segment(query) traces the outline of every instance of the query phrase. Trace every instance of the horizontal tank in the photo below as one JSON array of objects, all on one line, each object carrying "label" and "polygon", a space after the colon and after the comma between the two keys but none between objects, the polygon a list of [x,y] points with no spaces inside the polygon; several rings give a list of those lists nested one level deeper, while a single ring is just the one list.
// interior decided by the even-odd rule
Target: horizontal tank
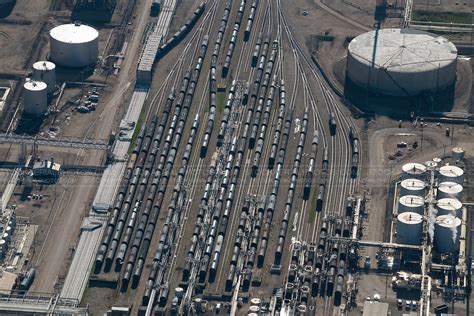
[{"label": "horizontal tank", "polygon": [[435,249],[441,253],[449,253],[457,251],[459,248],[459,237],[461,225],[461,220],[458,218],[451,215],[441,215],[436,218],[435,226],[434,241]]},{"label": "horizontal tank", "polygon": [[39,81],[27,80],[24,85],[23,95],[23,99],[24,113],[31,115],[38,116],[43,116],[47,109],[47,87],[46,83]]},{"label": "horizontal tank", "polygon": [[459,200],[452,198],[444,198],[437,201],[437,208],[438,212],[437,214],[438,216],[443,215],[452,215],[457,217],[461,217],[462,211],[462,204]]},{"label": "horizontal tank", "polygon": [[464,173],[463,169],[459,168],[460,167],[449,165],[444,166],[440,167],[439,172],[439,181],[442,182],[453,182],[457,183],[462,184],[464,180]]},{"label": "horizontal tank", "polygon": [[397,216],[397,224],[396,228],[397,234],[397,243],[402,244],[416,245],[420,245],[422,240],[423,218],[420,214],[412,212],[405,212]]},{"label": "horizontal tank", "polygon": [[44,81],[47,85],[47,89],[49,95],[55,91],[56,81],[56,68],[55,64],[49,61],[38,61],[33,64],[33,74],[32,76],[35,81]]},{"label": "horizontal tank", "polygon": [[412,96],[429,91],[434,92],[448,88],[455,83],[457,66],[457,50],[455,45],[446,38],[427,32],[411,29],[388,28],[369,32],[362,34],[353,39],[348,46],[347,65],[347,75],[350,80],[360,87],[385,95],[396,96]]},{"label": "horizontal tank", "polygon": [[420,196],[424,197],[426,184],[424,181],[417,179],[406,179],[401,182],[400,187],[400,196],[413,195]]},{"label": "horizontal tank", "polygon": [[460,200],[462,199],[463,186],[461,184],[453,182],[442,182],[438,184],[437,197],[438,199],[449,198],[454,198]]},{"label": "horizontal tank", "polygon": [[55,27],[50,32],[50,59],[56,64],[64,67],[77,68],[81,68],[96,63],[98,58],[98,46],[99,34],[97,30],[92,27],[78,23],[66,24]]},{"label": "horizontal tank", "polygon": [[424,214],[424,198],[419,196],[411,195],[407,195],[399,198],[398,207],[398,214],[399,214],[407,212],[413,212],[422,215]]},{"label": "horizontal tank", "polygon": [[425,165],[418,163],[408,163],[402,166],[402,168],[403,173],[402,174],[402,178],[405,179],[415,178],[418,179],[422,179],[425,177],[427,169]]}]

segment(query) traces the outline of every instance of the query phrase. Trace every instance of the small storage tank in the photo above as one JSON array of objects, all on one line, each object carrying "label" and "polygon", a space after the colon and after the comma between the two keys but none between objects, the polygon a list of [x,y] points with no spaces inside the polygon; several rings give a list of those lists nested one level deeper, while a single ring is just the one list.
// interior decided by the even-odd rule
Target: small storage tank
[{"label": "small storage tank", "polygon": [[452,159],[456,161],[460,161],[463,160],[464,156],[464,149],[461,147],[454,147],[452,150]]},{"label": "small storage tank", "polygon": [[426,162],[425,163],[426,168],[427,166],[427,170],[434,170],[436,167],[437,169],[438,163],[434,161],[428,161]]},{"label": "small storage tank", "polygon": [[4,240],[8,243],[9,243],[11,236],[11,235],[5,232],[6,233],[3,233],[2,239]]},{"label": "small storage tank", "polygon": [[257,315],[260,310],[260,307],[255,305],[251,306],[250,305],[249,312],[252,313],[257,313]]},{"label": "small storage tank", "polygon": [[452,198],[445,198],[438,200],[437,203],[438,216],[443,215],[452,215],[457,217],[461,217],[462,213],[462,204],[459,200]]},{"label": "small storage tank", "polygon": [[23,98],[24,112],[31,115],[39,116],[43,116],[47,109],[47,86],[45,82],[29,80],[25,82],[24,87]]},{"label": "small storage tank", "polygon": [[184,289],[182,287],[179,287],[175,288],[175,292],[176,298],[177,296],[180,300],[183,296],[184,294]]},{"label": "small storage tank", "polygon": [[7,244],[5,240],[4,239],[0,239],[0,251],[3,253],[5,253],[7,246]]},{"label": "small storage tank", "polygon": [[460,168],[456,166],[448,165],[440,167],[439,174],[439,181],[442,182],[454,182],[462,184],[464,179],[464,171]]},{"label": "small storage tank", "polygon": [[417,179],[406,179],[401,182],[400,189],[400,196],[413,195],[424,197],[425,191],[425,186],[426,186],[424,181]]},{"label": "small storage tank", "polygon": [[424,214],[424,198],[419,196],[411,195],[407,195],[399,198],[398,209],[398,214],[399,214],[407,212],[413,212],[422,215]]},{"label": "small storage tank", "polygon": [[261,299],[259,298],[252,298],[251,300],[251,304],[254,305],[260,305],[261,303]]},{"label": "small storage tank", "polygon": [[449,198],[455,198],[459,200],[463,199],[462,198],[463,187],[461,184],[453,182],[442,182],[438,184],[437,197],[438,199]]},{"label": "small storage tank", "polygon": [[420,245],[422,240],[423,218],[420,214],[412,212],[404,212],[406,213],[399,214],[397,218],[397,243],[402,244],[416,245]]},{"label": "small storage tank", "polygon": [[454,252],[459,249],[459,239],[461,224],[461,220],[458,218],[451,215],[441,215],[436,218],[435,226],[434,243],[435,247],[439,252],[444,253]]},{"label": "small storage tank", "polygon": [[56,65],[49,61],[38,61],[33,64],[33,79],[36,81],[44,81],[47,85],[47,91],[49,95],[55,91],[56,81],[56,69],[55,71]]},{"label": "small storage tank", "polygon": [[402,178],[404,179],[408,179],[413,178],[420,179],[424,178],[427,169],[425,165],[417,163],[408,163],[404,165],[403,164],[402,171],[403,171]]},{"label": "small storage tank", "polygon": [[98,40],[99,34],[97,30],[92,27],[78,23],[74,23],[72,24],[66,24],[55,27],[50,32],[50,59],[56,64],[64,67],[81,68],[96,63],[98,58]]}]

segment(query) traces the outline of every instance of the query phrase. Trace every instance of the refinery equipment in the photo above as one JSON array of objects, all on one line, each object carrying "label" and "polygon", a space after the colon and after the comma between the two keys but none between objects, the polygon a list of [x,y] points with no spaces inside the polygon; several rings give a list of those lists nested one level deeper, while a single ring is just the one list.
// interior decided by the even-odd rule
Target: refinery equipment
[{"label": "refinery equipment", "polygon": [[95,64],[98,58],[98,40],[99,34],[97,30],[90,26],[78,23],[66,24],[55,27],[50,32],[50,59],[59,66],[74,68],[80,68],[94,64]]},{"label": "refinery equipment", "polygon": [[40,81],[27,80],[24,84],[23,99],[24,113],[36,116],[43,116],[47,109],[47,83]]},{"label": "refinery equipment", "polygon": [[440,182],[453,182],[457,183],[462,184],[464,180],[464,170],[459,167],[450,165],[446,165],[439,168],[439,178]]},{"label": "refinery equipment", "polygon": [[454,198],[460,200],[461,200],[462,196],[463,188],[461,184],[453,182],[442,182],[438,184],[437,197],[438,199],[449,198]]},{"label": "refinery equipment", "polygon": [[458,200],[454,198],[444,198],[437,201],[437,208],[438,212],[437,214],[438,216],[443,215],[451,215],[455,216],[459,218],[462,216],[462,203]]},{"label": "refinery equipment", "polygon": [[455,45],[443,37],[426,32],[412,29],[404,29],[390,28],[367,32],[354,38],[348,46],[347,69],[347,77],[358,86],[380,94],[392,96],[412,96],[427,92],[434,92],[441,91],[453,85],[456,79],[457,57],[457,50]]},{"label": "refinery equipment", "polygon": [[452,150],[452,159],[456,161],[461,161],[464,157],[464,153],[465,153],[463,148],[461,147],[454,147]]},{"label": "refinery equipment", "polygon": [[418,179],[422,179],[425,177],[427,168],[425,165],[417,163],[408,163],[402,166],[402,168],[403,173],[402,174],[402,178],[405,179],[415,178]]},{"label": "refinery equipment", "polygon": [[406,179],[401,182],[400,187],[400,196],[412,195],[419,196],[423,197],[425,194],[425,190],[426,184],[424,181],[417,179]]},{"label": "refinery equipment", "polygon": [[420,245],[422,240],[423,220],[422,215],[412,212],[406,212],[398,215],[397,220],[397,243],[401,244]]},{"label": "refinery equipment", "polygon": [[54,92],[56,84],[56,72],[55,68],[56,68],[55,64],[49,61],[38,61],[33,64],[33,73],[32,78],[36,81],[44,81],[47,85],[47,91],[49,95]]},{"label": "refinery equipment", "polygon": [[459,239],[461,224],[461,220],[458,218],[451,215],[441,215],[436,218],[435,227],[434,240],[435,248],[441,253],[451,253],[457,251],[459,248]]},{"label": "refinery equipment", "polygon": [[412,212],[417,213],[421,215],[424,213],[424,198],[419,196],[411,195],[407,195],[399,198],[398,209],[398,214],[401,214],[407,212]]}]

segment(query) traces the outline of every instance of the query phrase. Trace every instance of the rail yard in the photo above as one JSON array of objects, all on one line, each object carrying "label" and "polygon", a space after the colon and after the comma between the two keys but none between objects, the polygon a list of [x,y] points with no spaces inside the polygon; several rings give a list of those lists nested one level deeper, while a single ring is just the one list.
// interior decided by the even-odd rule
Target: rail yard
[{"label": "rail yard", "polygon": [[[0,153],[3,178],[0,253],[0,314],[83,315],[412,315],[470,314],[472,225],[470,171],[473,156],[471,103],[472,68],[465,34],[464,9],[450,15],[408,0],[393,5],[383,1],[341,1],[229,0],[45,1],[37,4],[41,19],[24,14],[25,0],[0,2],[5,17],[0,18],[0,41],[15,27],[19,33],[34,27],[37,44],[20,62],[3,61],[0,70],[1,116]],[[449,24],[416,20],[437,15],[457,19],[447,33],[426,33],[443,30]],[[459,28],[462,39],[450,37]]]}]

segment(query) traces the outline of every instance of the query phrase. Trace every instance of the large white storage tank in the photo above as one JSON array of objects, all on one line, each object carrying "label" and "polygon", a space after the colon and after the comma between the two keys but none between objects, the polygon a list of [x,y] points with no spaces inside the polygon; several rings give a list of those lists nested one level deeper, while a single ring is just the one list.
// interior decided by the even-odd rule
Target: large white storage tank
[{"label": "large white storage tank", "polygon": [[426,185],[424,181],[417,179],[406,179],[401,182],[400,187],[400,196],[413,195],[420,196],[424,196],[425,191],[425,187]]},{"label": "large white storage tank", "polygon": [[451,215],[441,215],[436,218],[435,226],[434,243],[435,247],[439,252],[443,253],[454,252],[459,249],[459,239],[461,223],[460,219]]},{"label": "large white storage tank", "polygon": [[457,217],[461,217],[462,213],[462,204],[459,200],[452,198],[444,198],[437,201],[437,205],[438,215],[452,215]]},{"label": "large white storage tank", "polygon": [[36,116],[40,116],[44,115],[47,109],[47,86],[45,82],[39,81],[27,80],[24,85],[23,98],[24,112],[28,114]]},{"label": "large white storage tank", "polygon": [[408,163],[402,166],[402,168],[403,173],[402,174],[402,178],[404,179],[408,179],[412,178],[421,179],[425,177],[427,169],[425,165],[418,163]]},{"label": "large white storage tank", "polygon": [[49,61],[38,61],[33,64],[33,74],[32,76],[35,81],[42,81],[47,84],[47,88],[48,94],[54,93],[56,82],[56,65]]},{"label": "large white storage tank", "polygon": [[462,184],[464,179],[464,171],[460,168],[456,166],[448,165],[440,167],[439,174],[439,178],[440,182],[454,182]]},{"label": "large white storage tank", "polygon": [[347,75],[352,82],[363,88],[367,88],[377,93],[393,96],[417,95],[423,92],[442,90],[452,85],[456,79],[457,57],[457,50],[455,45],[445,38],[437,35],[422,31],[410,29],[389,28],[378,30],[377,34],[373,31],[362,34],[353,39],[348,46],[347,69]]},{"label": "large white storage tank", "polygon": [[411,195],[407,195],[399,198],[398,209],[398,214],[399,214],[407,212],[412,212],[420,214],[424,214],[424,198],[419,196]]},{"label": "large white storage tank", "polygon": [[50,59],[58,65],[66,67],[79,68],[87,66],[96,63],[98,56],[98,40],[99,34],[97,30],[92,27],[78,23],[57,26],[50,31]]},{"label": "large white storage tank", "polygon": [[422,240],[423,218],[420,214],[411,212],[404,212],[406,213],[399,214],[397,218],[397,243],[401,244],[420,245]]},{"label": "large white storage tank", "polygon": [[455,198],[459,200],[461,200],[462,197],[463,187],[461,184],[453,182],[442,182],[438,184],[437,197],[438,199],[449,198]]}]

